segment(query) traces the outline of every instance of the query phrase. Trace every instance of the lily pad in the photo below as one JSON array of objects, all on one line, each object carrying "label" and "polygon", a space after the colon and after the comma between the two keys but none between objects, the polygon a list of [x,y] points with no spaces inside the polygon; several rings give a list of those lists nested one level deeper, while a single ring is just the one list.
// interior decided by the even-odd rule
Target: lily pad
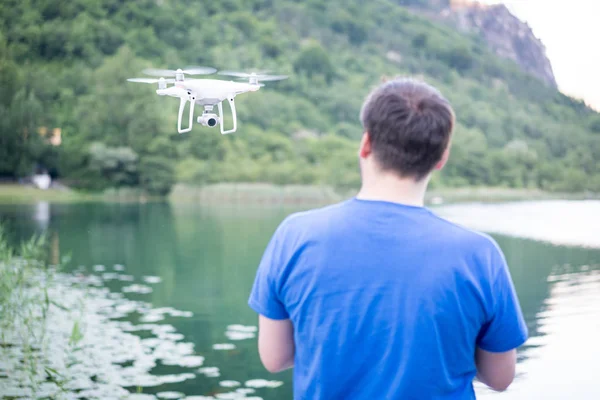
[{"label": "lily pad", "polygon": [[211,378],[216,378],[220,376],[219,368],[215,367],[206,367],[202,368],[199,368],[197,371],[205,375],[206,377]]},{"label": "lily pad", "polygon": [[177,341],[184,339],[184,335],[179,333],[165,333],[161,332],[160,334],[159,332],[158,338],[162,340]]},{"label": "lily pad", "polygon": [[259,329],[255,326],[246,326],[239,324],[232,324],[227,327],[227,330],[231,331],[246,332],[255,332]]},{"label": "lily pad", "polygon": [[186,380],[195,378],[195,374],[191,373],[183,373],[181,374],[163,375],[159,377],[160,381],[163,383],[177,383],[182,382]]},{"label": "lily pad", "polygon": [[238,399],[246,397],[242,394],[235,392],[224,392],[226,393],[222,393],[216,394],[216,398],[221,399]]},{"label": "lily pad", "polygon": [[239,340],[250,339],[255,337],[255,334],[250,332],[229,331],[228,330],[225,334],[229,340]]},{"label": "lily pad", "polygon": [[150,293],[154,290],[151,287],[143,285],[137,284],[131,284],[133,285],[126,286],[122,288],[122,291],[126,293],[138,293],[145,294]]},{"label": "lily pad", "polygon": [[164,319],[164,316],[157,314],[148,314],[146,315],[145,315],[140,318],[140,322],[156,322],[160,321]]},{"label": "lily pad", "polygon": [[176,357],[177,356],[163,359],[163,365],[175,365],[183,367],[198,367],[202,365],[204,361],[204,357],[200,356],[190,356]]},{"label": "lily pad", "polygon": [[112,272],[107,272],[102,274],[102,279],[107,280],[111,280],[118,279],[119,274]]},{"label": "lily pad", "polygon": [[189,311],[185,311],[173,310],[170,314],[171,316],[176,317],[188,317],[188,318],[193,316],[193,313]]},{"label": "lily pad", "polygon": [[160,392],[156,394],[157,397],[163,399],[179,399],[186,395],[185,394],[180,392],[172,391],[167,391],[163,392]]},{"label": "lily pad", "polygon": [[244,394],[250,394],[255,392],[255,390],[251,388],[240,388],[236,389],[236,392]]},{"label": "lily pad", "polygon": [[284,383],[280,381],[271,381],[263,379],[252,379],[254,380],[249,380],[245,382],[245,386],[255,388],[275,388],[280,386]]},{"label": "lily pad", "polygon": [[213,347],[214,350],[232,350],[236,348],[236,347],[234,344],[230,343],[223,343],[221,344],[214,344]]},{"label": "lily pad", "polygon": [[204,374],[210,373],[210,374],[219,372],[219,368],[217,367],[202,367],[204,368],[199,368],[197,371]]},{"label": "lily pad", "polygon": [[145,276],[144,275],[143,280],[145,283],[154,284],[160,283],[162,280],[162,278],[158,276]]},{"label": "lily pad", "polygon": [[233,387],[240,386],[240,382],[232,380],[226,380],[219,382],[220,386],[225,387]]},{"label": "lily pad", "polygon": [[196,396],[187,396],[182,400],[214,400],[215,398],[211,396],[206,396],[198,395]]},{"label": "lily pad", "polygon": [[129,394],[127,397],[128,400],[155,400],[156,398],[156,396],[149,394],[136,393],[132,394]]}]

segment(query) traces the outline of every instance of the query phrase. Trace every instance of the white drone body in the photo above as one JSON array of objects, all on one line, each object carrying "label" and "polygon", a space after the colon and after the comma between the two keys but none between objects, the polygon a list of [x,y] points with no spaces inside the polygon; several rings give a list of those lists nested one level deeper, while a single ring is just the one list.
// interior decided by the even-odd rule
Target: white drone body
[{"label": "white drone body", "polygon": [[[204,110],[202,115],[197,118],[197,122],[203,126],[212,127],[220,125],[221,134],[228,134],[237,131],[237,118],[234,100],[238,94],[258,91],[263,85],[257,80],[278,80],[288,78],[284,76],[272,76],[254,72],[250,73],[224,71],[219,74],[248,78],[248,82],[238,82],[213,79],[184,79],[184,74],[198,75],[216,72],[215,68],[203,67],[194,67],[184,70],[161,70],[149,69],[143,71],[150,75],[176,76],[174,79],[162,77],[158,79],[138,78],[128,79],[129,82],[158,83],[157,95],[168,96],[180,98],[177,129],[179,133],[184,133],[192,130],[195,104],[203,106]],[[229,103],[232,113],[233,125],[232,129],[226,130],[223,121],[223,103],[226,99]],[[187,101],[190,102],[189,118],[187,128],[182,128],[182,120]],[[213,112],[214,105],[218,107],[218,115]],[[173,86],[167,87],[167,83],[173,83]]]}]

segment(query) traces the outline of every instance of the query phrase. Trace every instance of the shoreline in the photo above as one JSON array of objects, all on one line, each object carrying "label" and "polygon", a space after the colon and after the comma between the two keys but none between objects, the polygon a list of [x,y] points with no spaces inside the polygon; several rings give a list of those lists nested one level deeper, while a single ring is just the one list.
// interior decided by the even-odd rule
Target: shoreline
[{"label": "shoreline", "polygon": [[[168,202],[174,204],[191,203],[213,205],[217,204],[230,205],[242,204],[271,206],[272,205],[317,205],[334,203],[353,196],[355,191],[340,191],[328,186],[308,185],[278,185],[267,183],[223,183],[204,186],[198,186],[183,184],[176,184],[169,195],[164,198],[149,197],[139,189],[132,188],[108,189],[102,192],[90,193],[66,188],[41,190],[29,185],[9,184],[0,184],[0,204],[31,204],[39,202],[60,203],[81,203],[85,202],[112,203],[131,203]],[[498,202],[540,200],[577,200],[600,199],[600,193],[560,193],[548,192],[536,189],[522,189],[495,187],[463,187],[461,188],[440,188],[428,190],[424,199],[427,205],[451,204],[469,202]]]}]

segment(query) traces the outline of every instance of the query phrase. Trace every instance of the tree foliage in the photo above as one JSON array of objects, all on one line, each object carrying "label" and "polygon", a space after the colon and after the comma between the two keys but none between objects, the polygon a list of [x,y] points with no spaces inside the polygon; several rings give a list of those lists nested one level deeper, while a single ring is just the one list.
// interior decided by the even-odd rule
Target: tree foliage
[{"label": "tree foliage", "polygon": [[335,70],[327,52],[320,43],[309,43],[300,53],[294,64],[294,71],[300,74],[304,74],[310,78],[317,75],[323,77],[327,83],[331,83],[335,73]]},{"label": "tree foliage", "polygon": [[[206,2],[141,0],[136,2],[79,0],[5,0],[0,15],[0,178],[19,178],[43,168],[71,185],[91,189],[135,185],[155,194],[166,194],[175,181],[201,184],[240,181],[325,184],[346,188],[359,186],[356,152],[362,130],[357,117],[364,98],[383,76],[420,75],[449,98],[457,114],[450,162],[434,179],[435,186],[484,185],[541,188],[547,190],[600,190],[600,115],[578,101],[561,94],[519,69],[515,63],[495,57],[479,40],[407,11],[403,6],[437,8],[448,0],[425,0],[323,1],[267,0]],[[126,78],[138,76],[144,67],[175,68],[190,65],[209,65],[219,69],[266,69],[290,75],[287,81],[269,82],[259,92],[237,96],[238,133],[222,136],[218,131],[195,124],[192,132],[180,135],[176,131],[177,100],[155,95],[156,86],[127,83]],[[48,135],[58,129],[62,134],[62,144],[53,147]],[[227,106],[225,120],[231,122]]]}]

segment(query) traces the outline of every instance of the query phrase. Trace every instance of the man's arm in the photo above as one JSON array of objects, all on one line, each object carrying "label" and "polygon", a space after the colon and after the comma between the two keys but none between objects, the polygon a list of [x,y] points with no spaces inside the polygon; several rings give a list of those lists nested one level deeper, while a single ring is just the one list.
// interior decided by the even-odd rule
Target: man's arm
[{"label": "man's arm", "polygon": [[504,391],[510,386],[514,379],[515,375],[517,353],[516,349],[526,341],[528,336],[528,330],[506,260],[502,252],[494,241],[495,248],[490,256],[493,270],[491,284],[489,288],[491,300],[489,307],[490,318],[482,327],[476,342],[475,360],[477,371],[477,378],[492,389],[498,391]]},{"label": "man's arm", "polygon": [[261,361],[265,368],[270,372],[275,373],[293,367],[295,351],[294,336],[294,329],[284,301],[284,292],[280,281],[281,270],[288,262],[286,247],[288,242],[286,234],[287,218],[277,229],[266,248],[258,268],[248,302],[250,307],[257,312],[259,329],[258,336],[258,348]]},{"label": "man's arm", "polygon": [[515,375],[516,361],[516,349],[505,352],[489,352],[477,347],[475,359],[477,370],[477,379],[495,391],[503,391],[507,389],[513,381]]},{"label": "man's arm", "polygon": [[269,372],[274,373],[282,371],[293,367],[295,350],[293,329],[293,325],[289,319],[281,320],[274,320],[259,314],[259,334],[258,341],[259,353],[262,363]]}]

